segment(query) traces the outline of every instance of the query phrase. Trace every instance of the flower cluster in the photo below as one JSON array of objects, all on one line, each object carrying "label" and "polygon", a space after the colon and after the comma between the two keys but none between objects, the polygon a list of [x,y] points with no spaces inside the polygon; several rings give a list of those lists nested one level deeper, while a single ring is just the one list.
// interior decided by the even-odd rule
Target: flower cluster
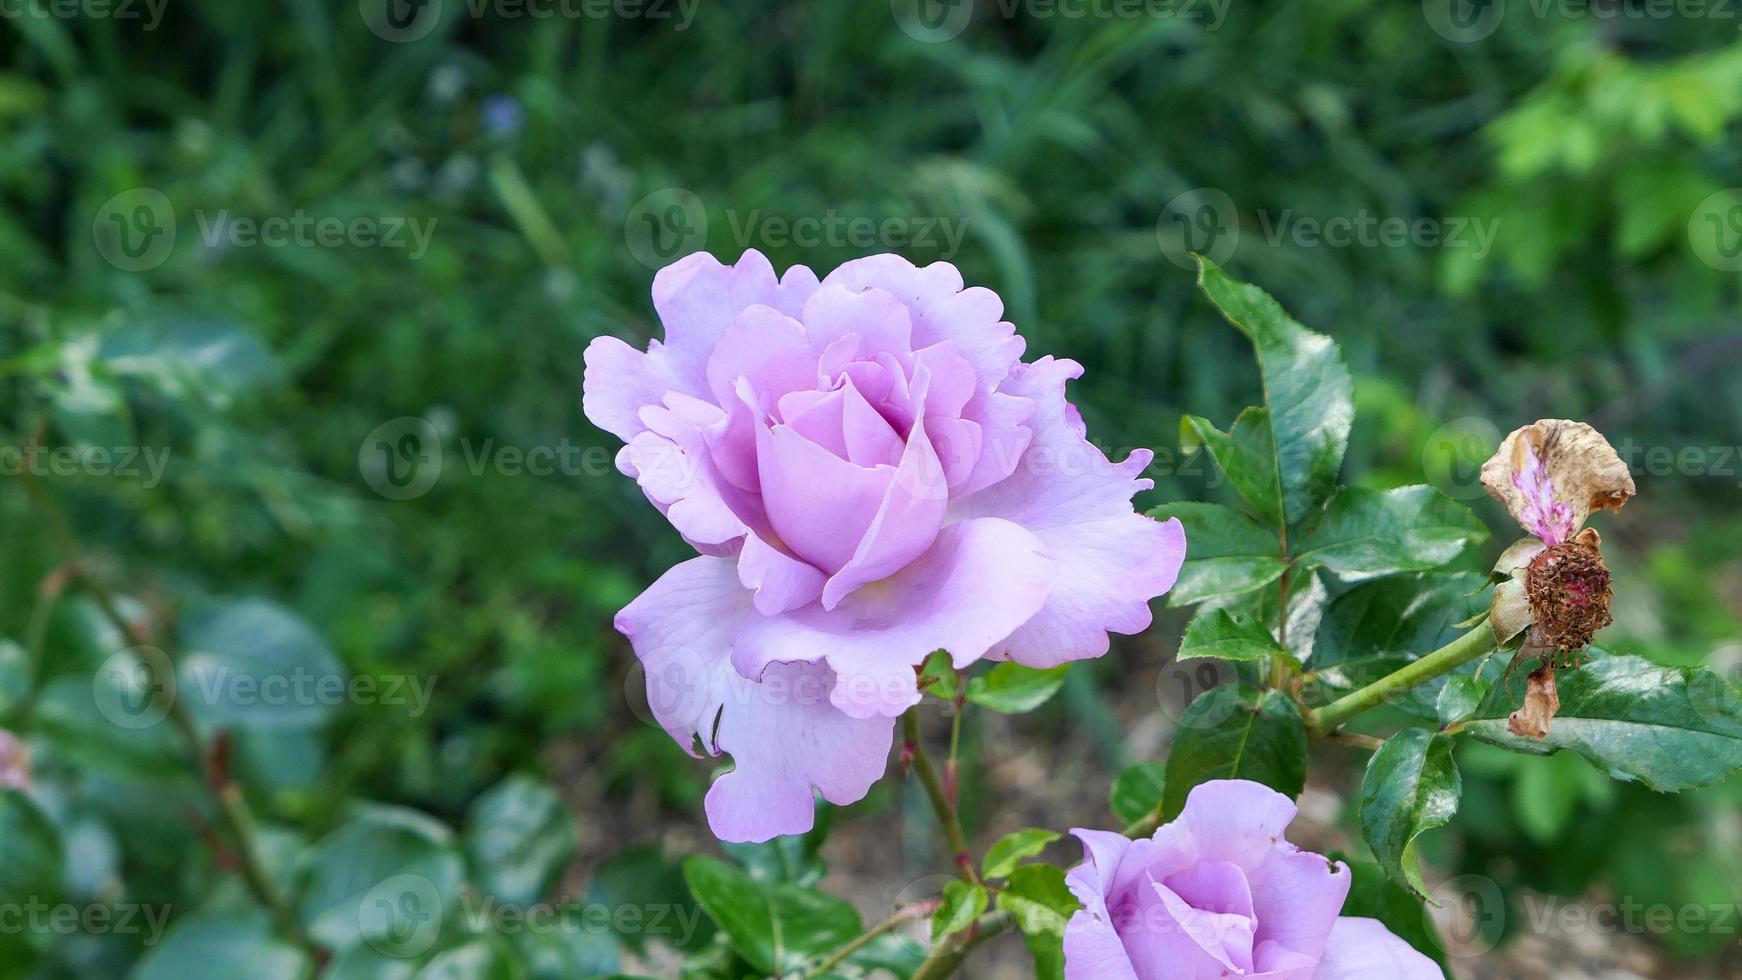
[{"label": "flower cluster", "polygon": [[823,279],[801,265],[778,277],[765,256],[750,250],[730,267],[701,252],[665,268],[655,278],[652,297],[666,336],[643,352],[613,337],[598,338],[587,350],[583,403],[588,419],[626,442],[617,462],[701,555],[672,568],[616,617],[646,669],[650,707],[660,724],[687,749],[731,754],[735,768],[715,782],[705,802],[710,824],[723,840],[760,840],[811,828],[814,790],[837,805],[858,800],[884,771],[895,718],[920,700],[915,668],[933,651],[947,650],[957,668],[988,657],[1044,668],[1106,653],[1109,633],[1138,633],[1150,624],[1149,601],[1171,588],[1185,553],[1183,528],[1137,515],[1130,503],[1152,454],[1142,450],[1115,464],[1090,442],[1064,387],[1082,368],[1064,359],[1021,360],[1025,347],[993,291],[969,287],[947,262],[921,268],[890,254],[848,262]]}]

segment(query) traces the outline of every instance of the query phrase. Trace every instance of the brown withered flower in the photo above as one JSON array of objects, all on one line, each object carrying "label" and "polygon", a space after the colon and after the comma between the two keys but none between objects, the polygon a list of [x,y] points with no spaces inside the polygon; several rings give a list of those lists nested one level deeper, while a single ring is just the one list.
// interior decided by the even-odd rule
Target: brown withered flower
[{"label": "brown withered flower", "polygon": [[1594,511],[1620,508],[1637,491],[1627,467],[1605,438],[1588,424],[1552,418],[1516,429],[1482,468],[1481,483],[1531,535],[1511,545],[1496,564],[1491,622],[1501,646],[1520,642],[1514,665],[1535,656],[1543,665],[1531,675],[1525,706],[1508,721],[1510,731],[1542,739],[1557,708],[1553,671],[1578,666],[1595,633],[1611,623],[1612,579],[1601,554],[1600,535],[1583,524]]}]

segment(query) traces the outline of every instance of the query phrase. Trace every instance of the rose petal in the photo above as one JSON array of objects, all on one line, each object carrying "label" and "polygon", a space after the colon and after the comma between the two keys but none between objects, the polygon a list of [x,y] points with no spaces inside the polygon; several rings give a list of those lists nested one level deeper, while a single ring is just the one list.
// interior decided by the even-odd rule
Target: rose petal
[{"label": "rose petal", "polygon": [[1284,837],[1285,831],[1298,809],[1288,797],[1262,784],[1248,780],[1211,780],[1198,785],[1191,790],[1176,823],[1185,829],[1196,843],[1202,859],[1233,862],[1249,872],[1257,868]]},{"label": "rose petal", "polygon": [[1435,962],[1393,934],[1379,920],[1344,916],[1336,921],[1317,970],[1311,975],[1313,980],[1372,980],[1377,977],[1386,980],[1444,980],[1444,974]]},{"label": "rose petal", "polygon": [[1628,468],[1601,433],[1585,423],[1560,419],[1545,419],[1512,431],[1482,468],[1481,481],[1488,493],[1501,503],[1522,526],[1552,545],[1567,540],[1598,509],[1619,509],[1637,490]]},{"label": "rose petal", "polygon": [[805,266],[793,266],[778,280],[767,258],[754,249],[745,251],[734,266],[723,265],[710,254],[698,251],[658,271],[652,286],[653,302],[664,329],[665,341],[660,353],[684,392],[701,398],[709,392],[707,365],[727,329],[742,311],[759,304],[795,317],[818,285],[815,275]]},{"label": "rose petal", "polygon": [[799,559],[789,556],[765,543],[761,538],[751,535],[746,538],[738,559],[738,574],[743,586],[755,590],[754,603],[757,611],[764,615],[777,615],[813,602],[821,596],[825,574]]},{"label": "rose petal", "polygon": [[850,336],[859,337],[855,360],[865,359],[878,352],[888,352],[905,361],[913,352],[911,318],[908,310],[897,297],[881,289],[852,290],[840,285],[822,285],[806,302],[802,317],[811,347],[820,355],[837,341]]},{"label": "rose petal", "polygon": [[1229,918],[1193,909],[1165,886],[1146,876],[1142,887],[1110,903],[1113,922],[1140,980],[1219,980],[1240,971],[1234,961],[1236,957],[1226,948],[1228,940],[1250,939],[1250,921],[1245,922],[1243,931],[1233,928]]},{"label": "rose petal", "polygon": [[582,408],[584,413],[593,424],[627,442],[646,429],[639,416],[643,407],[662,404],[668,391],[682,390],[658,341],[653,341],[649,352],[638,351],[622,340],[611,336],[600,336],[590,342],[584,353]]},{"label": "rose petal", "polygon": [[954,342],[963,356],[972,364],[986,391],[996,388],[1021,356],[1026,344],[1009,322],[1002,321],[1003,303],[993,291],[982,287],[964,288],[959,270],[945,261],[919,268],[899,255],[883,254],[852,260],[838,267],[823,280],[823,286],[839,285],[855,291],[870,288],[884,289],[902,300],[912,316],[912,342],[917,349],[948,340]]},{"label": "rose petal", "polygon": [[804,325],[768,306],[758,305],[747,308],[738,315],[722,334],[706,365],[708,386],[718,405],[728,405],[734,397],[739,379],[748,379],[761,404],[772,405],[783,393],[815,389],[817,381],[816,356],[808,347]]},{"label": "rose petal", "polygon": [[883,771],[893,731],[891,719],[851,720],[829,705],[834,679],[821,665],[772,665],[759,683],[742,679],[730,666],[730,639],[744,621],[758,618],[729,558],[697,557],[672,568],[618,614],[615,627],[628,638],[646,671],[649,707],[659,723],[692,755],[698,739],[707,753],[727,752],[733,756],[734,770],[716,780],[705,801],[711,827],[720,839],[758,842],[777,835],[808,832],[813,822],[812,787],[837,805],[858,801]]},{"label": "rose petal", "polygon": [[1347,866],[1281,842],[1257,867],[1246,872],[1254,900],[1254,914],[1258,923],[1254,965],[1257,971],[1280,971],[1318,958],[1351,886],[1353,875]]},{"label": "rose petal", "polygon": [[1028,666],[1051,667],[1067,661],[1102,656],[1109,648],[1109,632],[1136,634],[1151,625],[1149,601],[1171,589],[1185,555],[1184,531],[1177,519],[1164,523],[1134,513],[1130,497],[1153,484],[1139,476],[1151,458],[1149,451],[1136,451],[1122,463],[1114,464],[1082,436],[1079,419],[1064,397],[1064,382],[1083,370],[1073,361],[1044,358],[1032,364],[1017,366],[1004,390],[1036,401],[1037,409],[1028,423],[1036,433],[1023,461],[1009,478],[957,503],[951,517],[1003,517],[1030,529],[1044,542],[1057,567],[1058,580],[1047,606],[1000,645],[1000,653]]},{"label": "rose petal", "polygon": [[854,718],[898,714],[919,700],[914,668],[936,649],[948,650],[958,668],[968,666],[1044,604],[1052,579],[1052,567],[1033,534],[1008,521],[981,519],[943,528],[929,551],[873,589],[863,589],[846,598],[833,611],[814,604],[779,616],[755,618],[745,622],[734,640],[734,665],[745,677],[758,677],[769,663],[826,660],[838,675],[832,701]]},{"label": "rose petal", "polygon": [[748,530],[721,495],[715,471],[710,467],[704,432],[724,416],[716,406],[673,392],[666,397],[667,404],[642,407],[640,415],[645,427],[617,455],[617,469],[636,479],[646,495],[691,545],[706,554],[728,554]]},{"label": "rose petal", "polygon": [[762,842],[779,835],[802,834],[812,830],[814,818],[813,788],[832,804],[843,805],[859,801],[885,770],[893,733],[893,718],[850,719],[828,701],[835,680],[827,667],[817,664],[776,664],[768,667],[760,684],[745,685],[746,701],[727,704],[720,718],[718,747],[733,757],[734,769],[715,780],[704,802],[711,829],[723,841]]},{"label": "rose petal", "polygon": [[772,528],[794,553],[820,569],[831,573],[846,565],[878,513],[896,473],[893,467],[861,467],[838,457],[784,425],[757,427],[756,452],[762,501]]}]

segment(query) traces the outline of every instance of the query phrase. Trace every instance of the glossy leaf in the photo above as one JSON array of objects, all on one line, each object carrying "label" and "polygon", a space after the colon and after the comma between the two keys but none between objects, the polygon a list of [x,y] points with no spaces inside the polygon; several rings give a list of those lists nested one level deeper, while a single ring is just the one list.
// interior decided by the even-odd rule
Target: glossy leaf
[{"label": "glossy leaf", "polygon": [[1244,686],[1226,685],[1210,690],[1191,703],[1181,717],[1175,742],[1167,762],[1162,816],[1169,821],[1180,813],[1192,788],[1204,782],[1219,779],[1246,779],[1263,783],[1293,798],[1304,788],[1307,737],[1301,714],[1292,699],[1277,691],[1259,691]]},{"label": "glossy leaf", "polygon": [[1266,626],[1255,619],[1235,616],[1224,609],[1206,609],[1199,612],[1191,622],[1183,638],[1177,655],[1178,659],[1212,658],[1230,661],[1263,661],[1275,654],[1286,653]]},{"label": "glossy leaf", "polygon": [[1181,450],[1188,453],[1201,445],[1207,449],[1230,483],[1240,495],[1269,526],[1280,529],[1284,523],[1281,490],[1276,471],[1276,459],[1269,413],[1265,408],[1253,406],[1241,412],[1228,433],[1217,429],[1209,420],[1200,416],[1186,415],[1181,422]]},{"label": "glossy leaf", "polygon": [[1047,845],[1060,838],[1058,833],[1044,829],[1028,828],[1008,834],[996,842],[989,848],[983,861],[982,877],[989,879],[1006,877],[1014,871],[1021,862],[1042,852]]},{"label": "glossy leaf", "polygon": [[1713,783],[1742,767],[1742,694],[1723,677],[1704,669],[1665,667],[1635,656],[1612,656],[1592,647],[1595,658],[1585,666],[1556,674],[1560,708],[1543,741],[1510,734],[1506,719],[1522,699],[1523,672],[1518,670],[1505,687],[1497,686],[1464,729],[1477,738],[1519,752],[1544,755],[1564,748],[1574,751],[1617,778],[1637,780],[1654,791],[1677,792]]},{"label": "glossy leaf", "polygon": [[1364,837],[1389,877],[1424,896],[1427,890],[1421,876],[1415,841],[1421,833],[1447,824],[1456,813],[1462,791],[1461,780],[1452,755],[1453,741],[1448,737],[1420,729],[1408,729],[1387,740],[1370,760],[1362,784],[1361,820]]},{"label": "glossy leaf", "polygon": [[409,956],[428,950],[441,933],[443,919],[456,901],[465,871],[449,830],[429,816],[406,808],[374,805],[359,807],[351,818],[313,847],[297,910],[312,938],[330,950],[339,950],[363,941],[384,950]]},{"label": "glossy leaf", "polygon": [[1177,502],[1159,506],[1148,513],[1157,520],[1179,517],[1185,529],[1188,543],[1187,554],[1176,583],[1168,595],[1169,604],[1178,607],[1215,598],[1242,594],[1276,581],[1289,566],[1281,557],[1280,542],[1275,534],[1250,517],[1227,507],[1207,503]]},{"label": "glossy leaf", "polygon": [[1114,780],[1109,793],[1109,805],[1115,817],[1124,824],[1131,824],[1145,817],[1161,803],[1165,784],[1165,761],[1149,761],[1134,764],[1125,768]]},{"label": "glossy leaf", "polygon": [[683,862],[684,875],[692,893],[739,954],[761,972],[783,975],[803,969],[812,959],[833,950],[856,936],[860,929],[860,918],[851,905],[811,889],[790,884],[757,882],[739,868],[711,858],[696,856]]},{"label": "glossy leaf", "polygon": [[1013,915],[1034,960],[1034,975],[1038,978],[1061,977],[1063,962],[1062,941],[1066,922],[1081,907],[1064,882],[1064,871],[1048,865],[1032,864],[1018,868],[998,895],[997,907]]},{"label": "glossy leaf", "polygon": [[471,808],[466,825],[466,841],[475,880],[486,894],[505,903],[524,905],[540,899],[550,882],[572,854],[576,844],[574,821],[554,791],[533,777],[517,773],[482,794]]},{"label": "glossy leaf", "polygon": [[934,945],[949,935],[965,930],[985,911],[989,900],[988,890],[982,885],[971,885],[960,880],[950,882],[945,886],[940,904],[933,914],[931,920],[931,940]]},{"label": "glossy leaf", "polygon": [[130,976],[135,980],[233,980],[239,976],[261,980],[302,980],[314,968],[304,951],[274,936],[265,915],[249,913],[245,914],[198,914],[175,924],[157,945],[148,951]]},{"label": "glossy leaf", "polygon": [[965,695],[968,701],[1002,713],[1021,713],[1034,710],[1051,698],[1063,685],[1069,665],[1045,669],[1030,668],[1014,662],[1005,662],[997,665],[987,674],[970,678]]},{"label": "glossy leaf", "polygon": [[1273,438],[1272,448],[1284,517],[1290,525],[1298,523],[1331,495],[1340,469],[1354,415],[1352,379],[1335,344],[1327,337],[1309,330],[1290,317],[1275,300],[1259,288],[1233,280],[1211,261],[1201,258],[1199,285],[1228,321],[1251,339],[1258,359]]},{"label": "glossy leaf", "polygon": [[1349,581],[1436,568],[1452,560],[1468,546],[1487,538],[1488,531],[1469,509],[1429,486],[1416,485],[1381,491],[1351,487],[1341,488],[1315,520],[1290,544],[1300,565],[1324,567]]}]

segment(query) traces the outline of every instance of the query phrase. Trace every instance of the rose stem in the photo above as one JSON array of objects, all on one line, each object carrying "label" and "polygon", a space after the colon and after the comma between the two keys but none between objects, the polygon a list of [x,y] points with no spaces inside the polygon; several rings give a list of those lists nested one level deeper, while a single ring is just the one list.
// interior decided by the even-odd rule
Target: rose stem
[{"label": "rose stem", "polygon": [[912,753],[912,767],[925,789],[936,817],[944,832],[953,851],[953,859],[962,878],[972,884],[980,883],[956,809],[946,794],[937,774],[919,738],[917,707],[908,709],[902,718],[905,747]]},{"label": "rose stem", "polygon": [[1377,706],[1402,692],[1473,661],[1497,649],[1492,625],[1483,622],[1438,650],[1428,654],[1373,683],[1308,713],[1307,728],[1315,737],[1322,737],[1334,731],[1355,715]]}]

